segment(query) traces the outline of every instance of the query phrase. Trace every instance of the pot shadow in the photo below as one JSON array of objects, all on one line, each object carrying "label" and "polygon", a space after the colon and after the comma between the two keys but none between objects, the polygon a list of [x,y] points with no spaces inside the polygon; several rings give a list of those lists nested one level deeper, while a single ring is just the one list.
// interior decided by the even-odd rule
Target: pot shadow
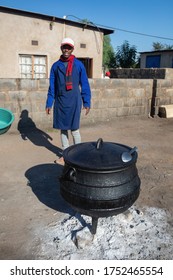
[{"label": "pot shadow", "polygon": [[32,190],[34,194],[35,194],[39,201],[46,205],[46,206],[55,210],[59,212],[66,213],[67,213],[72,216],[75,215],[75,211],[67,204],[61,196],[60,191],[60,185],[59,178],[62,174],[63,166],[57,165],[59,164],[53,164],[49,163],[47,164],[42,164],[35,166],[32,167],[25,172],[25,176],[28,180],[27,184]]},{"label": "pot shadow", "polygon": [[39,146],[43,146],[50,151],[60,157],[62,156],[62,149],[54,145],[49,141],[52,141],[53,140],[51,136],[37,127],[33,120],[29,117],[29,113],[28,110],[23,110],[21,113],[19,122],[18,123],[18,130],[20,134],[22,139],[26,141],[26,140],[30,140],[34,145]]}]

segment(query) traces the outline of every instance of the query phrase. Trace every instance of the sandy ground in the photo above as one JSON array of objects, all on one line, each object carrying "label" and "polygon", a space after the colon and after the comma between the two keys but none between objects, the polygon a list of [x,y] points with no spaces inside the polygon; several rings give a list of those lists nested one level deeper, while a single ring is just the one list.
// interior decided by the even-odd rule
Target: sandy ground
[{"label": "sandy ground", "polygon": [[[42,131],[36,127],[33,131],[24,130],[22,135],[17,131],[11,134],[10,129],[7,133],[0,135],[0,157],[1,161],[0,192],[0,259],[43,259],[52,258],[56,257],[42,249],[47,245],[54,246],[51,234],[51,226],[55,232],[55,227],[52,226],[69,216],[73,218],[74,212],[65,202],[60,196],[58,179],[61,174],[63,167],[53,163],[61,149],[58,132],[53,130],[47,131]],[[81,127],[82,141],[96,141],[100,137],[105,141],[120,143],[133,147],[138,146],[138,155],[137,166],[141,183],[141,192],[139,197],[135,204],[138,209],[157,209],[167,215],[167,223],[170,232],[173,226],[173,149],[172,145],[173,133],[173,119],[157,118],[120,118],[112,122],[85,127]],[[45,245],[45,235],[48,229],[50,239]],[[159,220],[156,216],[153,220],[157,224]],[[62,226],[60,239],[64,240],[63,236]],[[56,258],[60,260],[61,256],[60,251]],[[75,258],[84,258],[83,255],[79,255]],[[67,258],[64,252],[63,259]],[[104,258],[108,258],[107,254]]]}]

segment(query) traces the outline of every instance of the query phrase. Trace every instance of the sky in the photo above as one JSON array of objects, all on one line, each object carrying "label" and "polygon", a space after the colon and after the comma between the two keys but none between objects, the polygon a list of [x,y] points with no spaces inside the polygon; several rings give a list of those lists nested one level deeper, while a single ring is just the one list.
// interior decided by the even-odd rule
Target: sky
[{"label": "sky", "polygon": [[62,18],[65,14],[69,20],[79,21],[78,19],[86,19],[94,23],[95,25],[107,28],[113,29],[114,33],[110,35],[112,48],[113,47],[114,51],[126,41],[132,46],[136,47],[137,52],[153,51],[153,42],[158,42],[164,45],[173,45],[173,0],[167,0],[111,0],[107,1],[99,0],[75,0],[71,1],[53,0],[0,0],[0,5],[13,8]]}]

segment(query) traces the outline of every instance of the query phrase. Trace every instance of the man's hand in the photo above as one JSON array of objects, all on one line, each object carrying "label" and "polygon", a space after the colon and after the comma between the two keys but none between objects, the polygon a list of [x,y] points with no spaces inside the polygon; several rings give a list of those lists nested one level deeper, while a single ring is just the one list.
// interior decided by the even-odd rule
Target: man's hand
[{"label": "man's hand", "polygon": [[90,109],[89,107],[85,107],[83,108],[87,111],[85,111],[85,115],[87,115],[89,113]]},{"label": "man's hand", "polygon": [[51,112],[51,108],[46,108],[46,113],[49,115]]}]

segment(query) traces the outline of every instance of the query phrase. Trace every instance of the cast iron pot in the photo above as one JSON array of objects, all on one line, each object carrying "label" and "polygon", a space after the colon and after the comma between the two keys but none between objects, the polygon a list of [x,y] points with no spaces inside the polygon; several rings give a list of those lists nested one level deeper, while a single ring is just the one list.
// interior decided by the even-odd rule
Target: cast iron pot
[{"label": "cast iron pot", "polygon": [[[65,163],[60,181],[60,192],[65,201],[74,209],[82,214],[88,215],[95,218],[111,216],[121,213],[128,209],[138,198],[140,190],[140,180],[136,166],[137,156],[137,149],[121,144],[109,142],[104,142],[101,138],[94,142],[85,142],[71,146],[65,150],[63,154]],[[132,155],[125,161],[123,156],[127,153]]]}]

